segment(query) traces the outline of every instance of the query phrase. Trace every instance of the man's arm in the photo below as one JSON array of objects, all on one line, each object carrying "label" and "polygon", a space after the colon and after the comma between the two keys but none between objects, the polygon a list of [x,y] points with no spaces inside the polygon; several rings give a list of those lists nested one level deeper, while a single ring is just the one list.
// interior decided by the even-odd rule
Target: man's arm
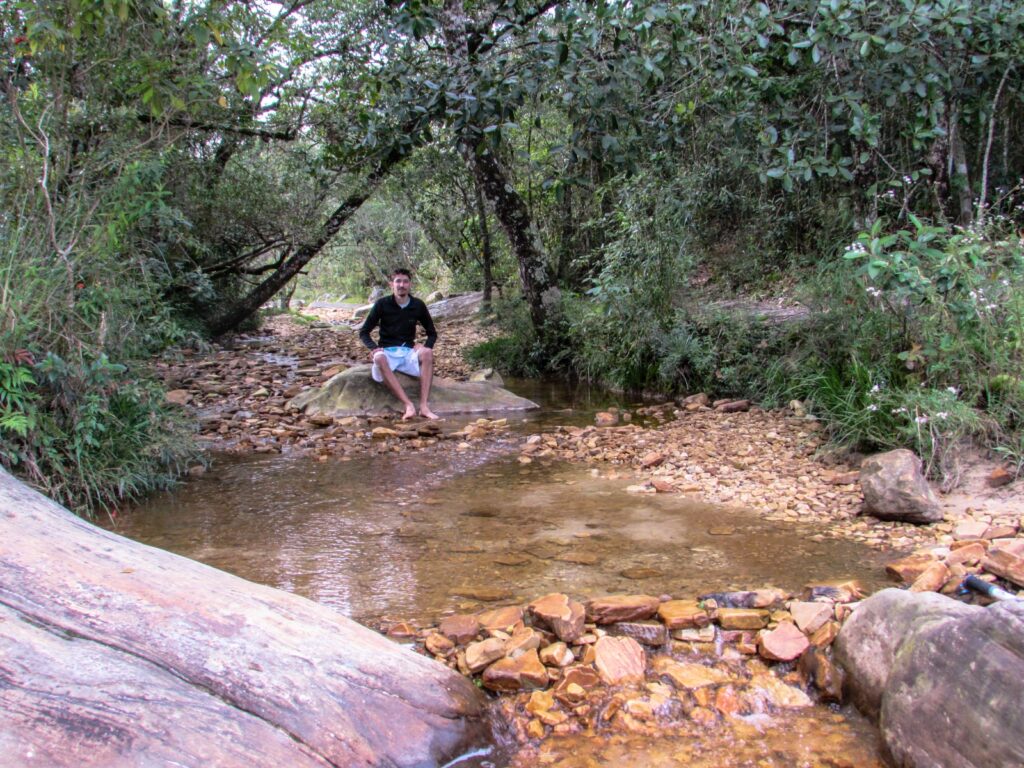
[{"label": "man's arm", "polygon": [[379,302],[375,302],[368,314],[359,332],[359,336],[363,344],[368,348],[372,350],[378,346],[371,336],[372,331],[377,327],[380,321],[380,314],[378,308]]},{"label": "man's arm", "polygon": [[437,340],[438,335],[428,309],[423,302],[420,321],[426,333],[426,340],[424,346],[432,349]]}]

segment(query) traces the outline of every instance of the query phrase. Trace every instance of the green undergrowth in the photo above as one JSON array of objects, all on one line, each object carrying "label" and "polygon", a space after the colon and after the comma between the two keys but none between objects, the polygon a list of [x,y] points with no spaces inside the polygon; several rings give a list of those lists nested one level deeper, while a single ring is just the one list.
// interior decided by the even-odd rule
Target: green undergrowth
[{"label": "green undergrowth", "polygon": [[556,354],[538,357],[539,343],[524,329],[525,312],[511,320],[509,333],[472,351],[473,359],[506,371],[528,374],[553,369],[621,389],[681,394],[704,390],[715,397],[750,396],[772,408],[798,399],[825,424],[833,447],[869,451],[908,446],[922,457],[931,476],[955,483],[961,449],[971,444],[995,451],[1019,471],[1024,464],[1024,248],[1012,225],[998,219],[981,228],[957,229],[931,225],[912,216],[900,227],[880,223],[857,236],[841,257],[803,276],[796,293],[808,313],[779,322],[750,311],[715,311],[680,287],[668,307],[656,310],[641,286],[625,283],[612,292],[606,285],[598,295],[565,295],[558,318]]},{"label": "green undergrowth", "polygon": [[[146,360],[168,346],[188,342],[191,335],[174,317],[164,298],[170,278],[153,242],[169,238],[176,217],[165,206],[160,187],[161,163],[137,161],[126,166],[119,177],[89,187],[95,204],[73,217],[54,203],[51,215],[32,182],[41,175],[39,154],[11,150],[7,172],[0,172],[0,198],[15,216],[0,219],[0,465],[77,513],[91,516],[154,490],[167,488],[199,454],[191,422],[165,401],[163,389],[147,369]],[[74,180],[68,182],[67,201],[79,191]]]}]

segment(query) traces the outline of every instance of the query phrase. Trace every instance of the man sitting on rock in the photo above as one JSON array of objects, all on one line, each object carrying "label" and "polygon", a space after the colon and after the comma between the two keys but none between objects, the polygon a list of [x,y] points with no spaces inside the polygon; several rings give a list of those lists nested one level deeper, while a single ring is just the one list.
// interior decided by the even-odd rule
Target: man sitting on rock
[{"label": "man sitting on rock", "polygon": [[[428,402],[432,380],[433,358],[432,348],[437,340],[437,333],[425,303],[411,294],[411,272],[403,268],[396,268],[392,274],[391,285],[393,293],[376,301],[360,330],[360,339],[371,351],[373,379],[379,383],[383,382],[404,406],[403,420],[414,418],[417,410],[396,377],[395,370],[420,378],[419,414],[428,419],[439,418],[429,409]],[[417,324],[421,324],[426,333],[425,345],[415,342]],[[379,343],[374,342],[371,333],[379,325]]]}]

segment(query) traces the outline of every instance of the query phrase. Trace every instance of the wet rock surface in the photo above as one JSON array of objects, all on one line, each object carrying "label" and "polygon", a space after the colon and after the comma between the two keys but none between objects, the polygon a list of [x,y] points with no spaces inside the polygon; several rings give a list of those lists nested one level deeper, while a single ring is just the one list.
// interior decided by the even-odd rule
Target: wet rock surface
[{"label": "wet rock surface", "polygon": [[[417,631],[416,649],[479,681],[482,686],[498,695],[492,709],[511,732],[520,761],[545,752],[545,742],[573,735],[634,736],[709,733],[740,729],[750,718],[813,709],[816,701],[839,701],[842,695],[842,673],[832,664],[830,641],[814,646],[812,634],[798,628],[796,615],[809,630],[819,630],[824,620],[838,624],[850,614],[854,604],[823,597],[812,603],[799,599],[804,592],[823,591],[829,585],[810,585],[800,594],[764,589],[776,599],[762,609],[721,609],[714,600],[655,598],[645,595],[616,595],[587,601],[587,620],[573,641],[560,640],[551,630],[554,621],[576,613],[583,604],[567,594],[553,593],[527,603],[468,615],[454,615]],[[729,630],[721,621],[726,611],[756,611],[765,618],[759,629]],[[632,621],[660,627],[663,643],[645,645],[619,631]],[[432,648],[431,640],[454,624],[479,631],[453,647]],[[682,614],[691,628],[670,632]],[[856,591],[832,592],[850,601]],[[661,618],[620,618],[631,613],[647,617],[653,613]]]}]

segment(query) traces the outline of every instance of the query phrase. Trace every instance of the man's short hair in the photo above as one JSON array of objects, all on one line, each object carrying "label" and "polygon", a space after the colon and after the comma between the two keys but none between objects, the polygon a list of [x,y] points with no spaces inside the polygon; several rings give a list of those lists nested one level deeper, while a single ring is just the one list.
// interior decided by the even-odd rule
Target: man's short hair
[{"label": "man's short hair", "polygon": [[411,280],[412,274],[410,270],[406,268],[402,267],[397,267],[392,270],[392,279],[399,275],[403,275],[407,277]]}]

